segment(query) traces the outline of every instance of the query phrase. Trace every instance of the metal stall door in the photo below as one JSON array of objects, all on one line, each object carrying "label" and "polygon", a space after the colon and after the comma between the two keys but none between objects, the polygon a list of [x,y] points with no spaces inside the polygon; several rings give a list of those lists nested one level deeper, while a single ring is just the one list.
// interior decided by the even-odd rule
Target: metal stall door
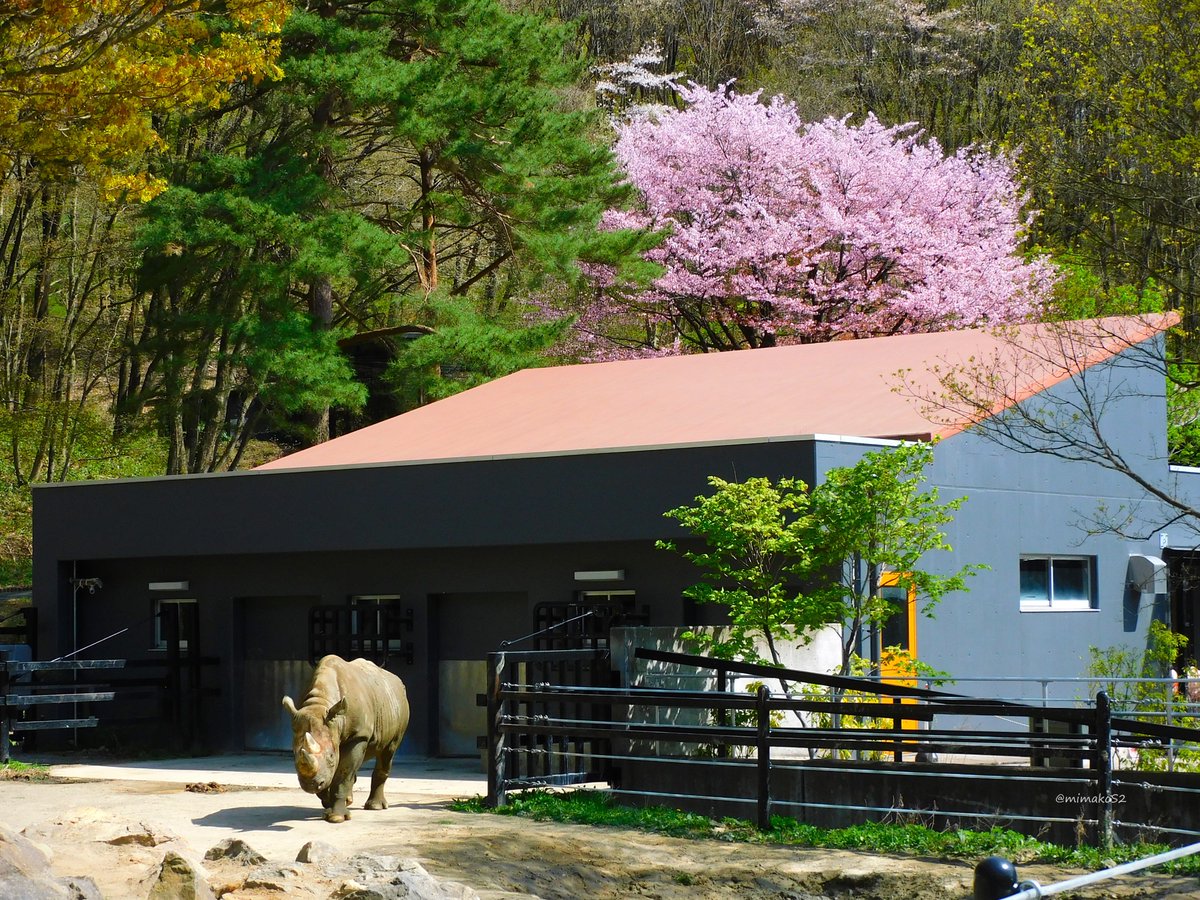
[{"label": "metal stall door", "polygon": [[239,598],[244,660],[240,689],[243,712],[244,742],[246,750],[291,750],[291,724],[280,699],[286,694],[299,703],[307,689],[313,668],[309,660],[308,633],[309,608],[321,601],[318,596]]},{"label": "metal stall door", "polygon": [[477,704],[477,697],[486,690],[487,654],[497,648],[501,641],[519,637],[529,621],[529,596],[522,592],[475,592],[433,595],[430,602],[431,624],[437,638],[429,643],[437,648],[433,695],[438,713],[436,732],[436,752],[442,756],[474,756],[480,753],[478,739],[486,734],[486,709]]}]

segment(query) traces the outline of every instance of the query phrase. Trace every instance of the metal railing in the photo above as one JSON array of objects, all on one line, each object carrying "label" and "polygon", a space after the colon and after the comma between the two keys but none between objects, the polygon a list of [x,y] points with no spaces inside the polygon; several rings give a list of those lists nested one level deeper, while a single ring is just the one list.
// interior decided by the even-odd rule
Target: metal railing
[{"label": "metal railing", "polygon": [[1036,900],[1099,883],[1200,853],[1200,843],[1193,843],[1185,846],[1045,886],[1032,879],[1017,882],[1011,887],[998,887],[987,879],[979,877],[981,868],[991,865],[997,860],[1015,875],[1016,870],[1010,861],[995,857],[976,866],[976,882],[972,900]]},{"label": "metal railing", "polygon": [[17,686],[13,683],[22,676],[36,672],[116,669],[124,666],[125,660],[81,660],[21,661],[8,659],[6,654],[0,651],[0,763],[7,764],[11,757],[11,735],[17,732],[86,728],[96,727],[98,721],[96,717],[90,716],[44,720],[22,720],[22,712],[33,707],[47,705],[59,705],[112,700],[116,694],[112,691],[90,691],[73,688],[55,693],[40,692],[35,686]]},{"label": "metal railing", "polygon": [[[1072,832],[1085,826],[1099,843],[1111,842],[1114,829],[1152,829],[1160,834],[1200,837],[1200,818],[1118,813],[1118,792],[1129,797],[1125,809],[1145,810],[1151,793],[1157,806],[1183,805],[1200,795],[1200,778],[1157,783],[1144,774],[1135,781],[1113,777],[1113,746],[1149,740],[1200,742],[1200,731],[1114,716],[1103,693],[1094,708],[1004,702],[923,688],[640,650],[638,658],[695,666],[732,676],[786,680],[830,690],[831,697],[774,694],[762,684],[755,693],[639,687],[609,688],[521,677],[509,664],[521,654],[492,654],[489,670],[489,802],[503,804],[507,790],[535,785],[608,781],[618,795],[648,802],[755,809],[753,817],[765,828],[772,811],[813,819],[909,817],[955,824],[977,820],[1027,824],[1027,830],[1050,823]],[[1000,723],[987,728],[943,727],[938,723],[969,715]],[[857,799],[872,779],[882,800]],[[1065,769],[1038,768],[1050,758],[1069,764]],[[991,765],[997,758],[1026,764],[1021,768]],[[1065,816],[1062,798],[1078,798]],[[975,764],[937,762],[949,758],[975,760]],[[1056,722],[1061,732],[1032,726]]]}]

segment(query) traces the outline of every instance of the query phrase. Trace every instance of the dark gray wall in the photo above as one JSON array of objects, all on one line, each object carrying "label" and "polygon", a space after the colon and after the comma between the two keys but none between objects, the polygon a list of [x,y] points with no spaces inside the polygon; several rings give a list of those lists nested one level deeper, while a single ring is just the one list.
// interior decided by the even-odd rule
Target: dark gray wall
[{"label": "dark gray wall", "polygon": [[[41,611],[41,640],[46,652],[65,652],[71,639],[69,618],[71,573],[85,574],[79,561],[163,559],[163,573],[179,568],[168,561],[189,557],[240,557],[235,579],[249,579],[244,586],[226,585],[229,593],[260,594],[263,576],[253,574],[244,559],[252,556],[421,549],[590,544],[629,540],[647,542],[679,532],[661,513],[705,491],[707,475],[737,476],[798,474],[811,478],[812,448],[806,441],[688,449],[539,458],[280,472],[258,472],[172,478],[73,483],[34,489],[34,601]],[[162,580],[184,577],[162,574]]]},{"label": "dark gray wall", "polygon": [[[266,709],[246,682],[244,658],[307,659],[308,607],[341,603],[358,594],[398,595],[414,610],[413,665],[392,664],[408,684],[415,715],[406,750],[424,753],[435,747],[438,645],[489,646],[530,633],[537,603],[570,601],[578,590],[612,588],[636,591],[638,605],[649,604],[651,624],[704,624],[718,618],[713,611],[691,609],[680,594],[697,576],[682,558],[654,548],[654,539],[678,533],[662,513],[706,491],[708,474],[781,476],[811,471],[811,444],[785,443],[553,458],[69,484],[35,491],[35,601],[41,610],[43,654],[52,657],[129,628],[84,655],[123,658],[154,658],[152,613],[155,597],[187,597],[199,603],[202,652],[223,661],[207,678],[215,678],[221,695],[208,701],[206,720],[217,725],[213,746],[241,748],[247,709]],[[516,620],[503,624],[463,615],[437,616],[439,595],[522,594],[528,606]],[[575,570],[624,569],[626,576],[620,583],[575,583]],[[176,593],[150,592],[149,582],[186,581],[189,589]],[[73,590],[71,578],[100,578],[104,586],[95,593]]]}]

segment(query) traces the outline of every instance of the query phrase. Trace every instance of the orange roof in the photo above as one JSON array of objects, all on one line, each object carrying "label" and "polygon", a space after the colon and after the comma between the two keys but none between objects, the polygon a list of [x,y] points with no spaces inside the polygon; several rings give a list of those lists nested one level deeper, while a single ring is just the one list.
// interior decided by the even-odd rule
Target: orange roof
[{"label": "orange roof", "polygon": [[949,436],[970,424],[967,418],[929,413],[927,399],[938,381],[930,369],[970,366],[998,374],[1005,398],[1023,399],[1174,325],[1178,316],[1168,314],[1091,320],[1054,326],[1024,325],[995,332],[977,329],[885,337],[744,351],[528,369],[258,467],[264,470],[518,456],[549,455],[794,439],[817,434],[877,438]]}]

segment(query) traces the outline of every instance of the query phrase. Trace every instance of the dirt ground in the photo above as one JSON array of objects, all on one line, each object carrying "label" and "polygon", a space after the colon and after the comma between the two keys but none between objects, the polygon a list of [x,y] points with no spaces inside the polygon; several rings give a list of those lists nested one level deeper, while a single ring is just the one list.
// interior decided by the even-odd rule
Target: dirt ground
[{"label": "dirt ground", "polygon": [[[322,821],[316,799],[277,778],[242,778],[243,784],[222,783],[219,777],[185,784],[188,773],[160,774],[175,780],[75,780],[44,783],[19,780],[0,781],[0,816],[8,827],[27,832],[52,850],[55,875],[92,875],[107,898],[145,897],[145,847],[115,848],[88,836],[117,822],[139,823],[176,835],[200,856],[226,838],[240,838],[274,863],[291,863],[307,841],[322,840],[344,853],[372,852],[415,859],[437,878],[467,885],[489,900],[508,897],[577,898],[729,898],[817,900],[824,898],[873,898],[877,900],[936,900],[971,897],[973,861],[940,861],[851,852],[815,850],[678,839],[624,830],[540,823],[505,817],[452,812],[446,805],[451,796],[469,796],[478,782],[407,778],[399,765],[388,787],[389,810],[355,810],[351,821],[335,826]],[[1139,875],[1108,881],[1068,897],[1176,900],[1200,896],[1200,879]],[[1049,885],[1081,873],[1019,864],[1019,875]],[[309,885],[304,895],[328,897],[334,885]],[[257,900],[256,894],[244,890],[228,895],[239,900]]]}]

